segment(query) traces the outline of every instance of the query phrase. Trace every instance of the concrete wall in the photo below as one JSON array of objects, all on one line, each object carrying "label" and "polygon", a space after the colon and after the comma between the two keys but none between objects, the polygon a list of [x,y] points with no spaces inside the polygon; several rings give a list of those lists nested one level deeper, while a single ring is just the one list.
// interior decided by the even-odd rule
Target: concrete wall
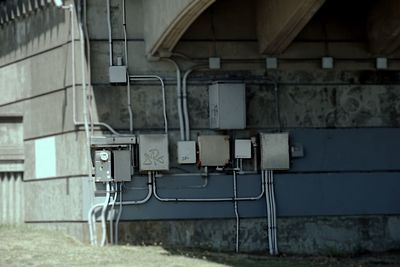
[{"label": "concrete wall", "polygon": [[[353,13],[351,7],[344,12],[329,1],[304,29],[297,38],[279,58],[279,70],[266,71],[264,56],[259,53],[256,37],[255,1],[218,0],[192,24],[173,51],[183,53],[194,60],[177,59],[183,71],[194,65],[207,63],[208,56],[222,57],[223,70],[195,72],[190,78],[188,90],[192,139],[199,133],[214,133],[208,129],[208,83],[217,80],[245,81],[247,93],[247,130],[230,133],[243,138],[257,135],[261,131],[276,131],[278,125],[273,88],[266,80],[271,79],[278,81],[282,125],[296,141],[304,144],[306,154],[304,158],[293,162],[294,169],[288,173],[281,174],[280,190],[297,187],[300,179],[303,183],[298,202],[282,194],[278,204],[279,243],[283,253],[327,253],[372,251],[400,248],[398,217],[398,193],[397,130],[400,112],[399,99],[398,52],[389,58],[389,71],[375,72],[375,58],[370,55],[363,39],[363,12]],[[72,112],[70,20],[69,13],[50,6],[27,17],[0,28],[0,39],[8,41],[0,43],[0,87],[4,96],[0,101],[0,111],[18,113],[23,116],[23,134],[25,153],[25,221],[37,225],[66,230],[84,240],[86,214],[92,200],[92,192],[87,175],[84,133],[72,125]],[[144,240],[164,243],[173,246],[198,246],[220,250],[231,250],[234,245],[233,207],[231,203],[221,206],[199,204],[196,208],[202,213],[201,218],[215,218],[203,221],[187,207],[177,204],[166,205],[153,199],[145,206],[124,209],[122,235],[124,240],[138,244]],[[127,132],[129,123],[124,86],[111,86],[108,82],[108,39],[105,2],[90,0],[88,4],[88,29],[90,37],[94,117],[111,125],[121,132]],[[127,1],[129,68],[131,74],[159,74],[166,80],[167,110],[170,128],[170,155],[172,166],[176,167],[176,142],[179,136],[176,102],[176,80],[174,67],[168,61],[150,62],[146,59],[145,20],[143,0]],[[133,83],[132,96],[135,132],[159,132],[163,128],[160,87],[154,83]],[[241,230],[241,248],[245,251],[266,251],[265,209],[261,203],[243,207],[244,219]],[[45,137],[55,137],[56,176],[41,179],[36,178],[35,143]],[[115,57],[123,55],[123,37],[120,1],[112,1],[112,20]],[[335,204],[335,193],[350,195],[353,190],[360,190],[360,201],[352,203],[349,211],[336,209],[347,203]],[[200,195],[230,193],[231,181],[229,176],[204,191],[195,191]],[[371,207],[362,202],[369,193],[368,189],[379,179],[387,181],[374,199],[381,204]],[[335,187],[319,207],[311,205],[316,199],[300,195],[314,196],[318,201],[325,198],[319,191],[337,180],[342,181],[348,188]],[[77,52],[78,119],[82,120],[81,97],[80,53]],[[329,71],[320,69],[320,58],[326,55],[335,57],[335,68]],[[259,185],[254,181],[240,187],[247,193],[255,193]],[[181,181],[165,182],[172,187],[182,186]],[[129,190],[125,197],[139,197],[136,191]],[[178,190],[180,194],[189,196],[194,193],[189,190]],[[327,19],[326,34],[321,24],[323,18]],[[156,211],[161,209],[167,211],[163,219]],[[133,181],[128,187],[140,184],[141,178]],[[345,140],[361,141],[349,149],[353,143]],[[185,167],[185,171],[198,171],[192,167]],[[384,194],[389,187],[391,199]],[[323,215],[336,215],[331,217],[314,217]],[[138,223],[142,218],[150,221]],[[386,230],[379,231],[379,225]]]}]

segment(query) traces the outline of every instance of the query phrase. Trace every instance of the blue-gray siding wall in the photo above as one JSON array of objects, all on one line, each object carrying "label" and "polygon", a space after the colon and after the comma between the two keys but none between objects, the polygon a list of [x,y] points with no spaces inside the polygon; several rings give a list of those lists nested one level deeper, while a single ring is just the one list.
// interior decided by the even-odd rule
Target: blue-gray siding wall
[{"label": "blue-gray siding wall", "polygon": [[[400,214],[400,176],[398,151],[400,151],[400,129],[392,128],[356,128],[351,129],[289,129],[291,141],[303,144],[305,152],[304,158],[292,159],[292,169],[288,172],[276,172],[275,177],[276,193],[278,216],[351,215]],[[147,204],[139,206],[126,206],[122,216],[122,220],[217,218],[234,218],[233,203],[164,203],[152,198]],[[185,186],[201,185],[204,181],[202,177],[163,177],[157,178],[158,192],[161,197],[200,198],[229,197],[233,196],[232,175],[210,175],[207,188],[185,189]],[[259,195],[261,188],[261,175],[240,175],[238,179],[239,197]],[[241,217],[265,217],[265,198],[258,201],[247,201],[239,203],[239,212]],[[132,183],[126,185],[128,191],[124,195],[124,200],[139,199],[146,195],[146,190],[128,188],[145,186],[147,177],[133,179]]]}]

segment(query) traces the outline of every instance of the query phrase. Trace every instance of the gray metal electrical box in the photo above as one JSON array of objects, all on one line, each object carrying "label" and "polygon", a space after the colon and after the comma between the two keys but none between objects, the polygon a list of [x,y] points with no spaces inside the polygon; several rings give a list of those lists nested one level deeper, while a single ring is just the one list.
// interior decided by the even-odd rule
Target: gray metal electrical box
[{"label": "gray metal electrical box", "polygon": [[209,86],[209,105],[210,127],[212,129],[246,129],[246,102],[245,83],[224,83],[218,82]]},{"label": "gray metal electrical box", "polygon": [[127,70],[126,66],[110,66],[109,69],[109,82],[112,83],[127,83]]},{"label": "gray metal electrical box", "polygon": [[104,182],[111,181],[112,179],[112,170],[111,155],[111,151],[107,150],[99,150],[95,152],[95,178],[96,182]]},{"label": "gray metal electrical box", "polygon": [[261,145],[261,169],[266,170],[288,170],[290,166],[289,155],[289,133],[260,133]]},{"label": "gray metal electrical box", "polygon": [[165,171],[169,170],[169,163],[168,140],[168,135],[164,134],[150,134],[146,135],[139,135],[139,165],[140,171]]},{"label": "gray metal electrical box", "polygon": [[113,152],[112,150],[113,156],[113,177],[114,181],[120,182],[121,181],[131,181],[132,162],[131,157],[131,151],[129,150],[114,150]]},{"label": "gray metal electrical box", "polygon": [[199,151],[199,159],[202,166],[222,166],[226,165],[229,161],[230,157],[230,153],[229,136],[221,135],[205,135],[198,137]]}]

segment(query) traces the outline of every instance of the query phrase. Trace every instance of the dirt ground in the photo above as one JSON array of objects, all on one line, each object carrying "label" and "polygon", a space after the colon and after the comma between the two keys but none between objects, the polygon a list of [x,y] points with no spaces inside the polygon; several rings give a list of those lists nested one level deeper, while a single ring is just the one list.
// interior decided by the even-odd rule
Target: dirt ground
[{"label": "dirt ground", "polygon": [[21,227],[0,226],[0,266],[12,267],[17,266],[110,266],[114,267],[125,266],[170,266],[179,267],[188,266],[192,267],[199,266],[232,266],[236,267],[257,266],[279,267],[326,266],[375,266],[400,266],[400,253],[391,253],[371,255],[365,255],[354,257],[311,257],[283,256],[275,257],[239,254],[217,253],[204,251],[182,250],[173,250],[159,246],[119,246],[99,248],[83,244],[76,240],[61,233],[34,229],[25,226]]}]

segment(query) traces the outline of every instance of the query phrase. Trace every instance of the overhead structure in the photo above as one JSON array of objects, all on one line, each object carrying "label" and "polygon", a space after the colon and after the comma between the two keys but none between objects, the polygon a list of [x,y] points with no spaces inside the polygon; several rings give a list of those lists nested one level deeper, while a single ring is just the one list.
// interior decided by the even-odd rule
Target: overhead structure
[{"label": "overhead structure", "polygon": [[197,18],[205,10],[217,0],[178,0],[174,1],[156,0],[148,0],[143,1],[144,9],[144,26],[144,31],[146,46],[146,53],[149,58],[156,56],[158,56],[159,52],[171,52],[181,37],[189,27]]},{"label": "overhead structure", "polygon": [[367,29],[368,39],[370,52],[376,55],[383,56],[387,56],[393,53],[400,45],[400,1],[396,0],[387,0],[383,1],[375,1],[375,5],[371,9],[370,14],[368,18]]},{"label": "overhead structure", "polygon": [[277,55],[285,51],[285,50],[304,27],[310,20],[323,4],[326,0],[258,0],[257,5],[257,31],[260,51],[262,54],[273,55]]}]

